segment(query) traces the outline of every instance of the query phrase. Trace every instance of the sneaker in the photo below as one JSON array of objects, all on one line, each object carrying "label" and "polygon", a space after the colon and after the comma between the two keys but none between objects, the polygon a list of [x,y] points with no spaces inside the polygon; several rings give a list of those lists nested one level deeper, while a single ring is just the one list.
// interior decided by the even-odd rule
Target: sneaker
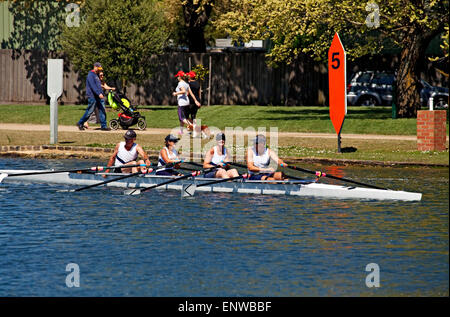
[{"label": "sneaker", "polygon": [[108,127],[104,127],[99,130],[105,131],[109,131],[112,130]]},{"label": "sneaker", "polygon": [[78,124],[77,122],[77,126],[79,130],[85,130],[84,126],[82,124]]}]

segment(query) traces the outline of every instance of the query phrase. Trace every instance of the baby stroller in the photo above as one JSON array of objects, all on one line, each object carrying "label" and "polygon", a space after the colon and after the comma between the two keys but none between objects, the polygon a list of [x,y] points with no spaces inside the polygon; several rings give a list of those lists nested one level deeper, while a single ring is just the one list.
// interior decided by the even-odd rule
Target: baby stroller
[{"label": "baby stroller", "polygon": [[108,102],[112,109],[120,111],[118,115],[118,119],[111,119],[109,123],[109,127],[113,130],[117,130],[121,125],[122,129],[127,129],[131,126],[137,124],[138,130],[145,130],[147,125],[146,123],[145,116],[140,115],[140,113],[136,111],[137,106],[132,106],[128,98],[123,94],[119,92],[110,91],[108,94]]}]

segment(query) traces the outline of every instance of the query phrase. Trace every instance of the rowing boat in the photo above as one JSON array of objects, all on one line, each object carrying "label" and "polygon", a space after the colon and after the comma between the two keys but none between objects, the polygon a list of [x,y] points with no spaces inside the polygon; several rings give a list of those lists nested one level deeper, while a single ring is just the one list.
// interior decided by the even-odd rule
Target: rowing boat
[{"label": "rowing boat", "polygon": [[[275,195],[306,196],[339,199],[352,199],[420,201],[423,194],[411,192],[347,186],[335,185],[320,183],[310,180],[268,181],[258,181],[244,180],[240,180],[225,182],[217,184],[196,187],[198,192],[206,192]],[[20,181],[85,186],[96,184],[106,180],[102,176],[106,173],[75,173],[63,172],[52,174],[38,174],[4,178],[4,182]],[[148,174],[111,182],[104,186],[124,188],[142,188],[156,185],[175,178],[171,176],[160,176]],[[216,180],[211,178],[195,177],[176,182],[158,187],[158,189],[175,190],[183,190],[187,185],[192,184],[198,185]],[[45,172],[44,170],[0,170],[0,174],[36,173]],[[124,174],[108,173],[107,179],[123,175]]]}]

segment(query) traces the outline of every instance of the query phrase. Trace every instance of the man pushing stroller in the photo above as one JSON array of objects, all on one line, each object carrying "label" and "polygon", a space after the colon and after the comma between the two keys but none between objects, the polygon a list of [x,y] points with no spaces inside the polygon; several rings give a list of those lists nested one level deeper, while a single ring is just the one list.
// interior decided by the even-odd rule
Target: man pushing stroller
[{"label": "man pushing stroller", "polygon": [[98,75],[103,69],[100,63],[96,62],[92,70],[88,74],[86,81],[86,95],[88,98],[88,106],[84,114],[78,122],[77,125],[80,130],[84,130],[84,124],[89,118],[96,108],[99,110],[99,117],[101,125],[101,130],[106,131],[110,130],[107,126],[106,117],[106,113],[103,100],[104,98],[102,86],[101,82]]}]

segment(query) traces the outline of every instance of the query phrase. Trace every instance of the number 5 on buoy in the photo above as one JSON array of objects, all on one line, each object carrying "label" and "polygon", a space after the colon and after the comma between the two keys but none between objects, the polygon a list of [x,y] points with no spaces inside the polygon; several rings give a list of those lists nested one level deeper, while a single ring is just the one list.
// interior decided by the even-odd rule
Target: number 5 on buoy
[{"label": "number 5 on buoy", "polygon": [[329,85],[329,106],[330,118],[333,124],[335,130],[338,136],[338,152],[341,153],[341,139],[340,135],[347,110],[346,74],[346,53],[337,32],[335,34],[328,53],[328,63]]}]

